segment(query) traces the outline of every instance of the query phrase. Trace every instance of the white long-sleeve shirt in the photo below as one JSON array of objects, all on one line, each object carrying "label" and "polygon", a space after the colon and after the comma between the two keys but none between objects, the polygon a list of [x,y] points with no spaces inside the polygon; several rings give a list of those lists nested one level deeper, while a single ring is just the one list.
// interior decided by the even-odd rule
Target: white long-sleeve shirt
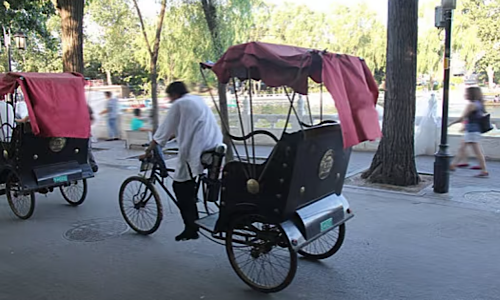
[{"label": "white long-sleeve shirt", "polygon": [[174,101],[169,110],[165,119],[156,132],[153,137],[154,141],[163,147],[174,134],[178,144],[179,150],[177,166],[173,179],[179,182],[187,181],[192,179],[191,175],[196,176],[203,173],[203,167],[201,163],[201,156],[203,152],[213,148],[222,142],[222,134],[215,117],[211,110],[202,98],[194,95],[187,94],[182,97]]}]

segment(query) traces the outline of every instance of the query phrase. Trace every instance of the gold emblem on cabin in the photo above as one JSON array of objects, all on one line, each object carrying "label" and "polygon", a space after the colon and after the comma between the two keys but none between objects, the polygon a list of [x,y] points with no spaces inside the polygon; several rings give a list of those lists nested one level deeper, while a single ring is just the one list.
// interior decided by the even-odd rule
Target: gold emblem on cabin
[{"label": "gold emblem on cabin", "polygon": [[58,152],[59,152],[65,147],[66,143],[66,138],[51,138],[49,142],[49,146],[50,150],[57,153]]},{"label": "gold emblem on cabin", "polygon": [[318,177],[322,180],[326,179],[329,176],[334,164],[334,152],[331,148],[330,150],[326,151],[322,158],[320,162],[319,167]]}]

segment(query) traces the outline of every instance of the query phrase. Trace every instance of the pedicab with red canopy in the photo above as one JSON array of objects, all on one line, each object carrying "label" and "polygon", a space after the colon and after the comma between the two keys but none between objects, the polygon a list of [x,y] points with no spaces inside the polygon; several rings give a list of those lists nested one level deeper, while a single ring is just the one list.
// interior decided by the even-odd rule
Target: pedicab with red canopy
[{"label": "pedicab with red canopy", "polygon": [[[295,276],[297,265],[297,254],[313,260],[329,258],[339,250],[344,240],[346,221],[353,217],[353,213],[342,191],[352,146],[367,140],[375,140],[381,136],[378,115],[375,107],[378,96],[377,84],[363,59],[352,56],[290,46],[254,42],[231,47],[216,63],[201,63],[203,78],[207,68],[214,72],[220,84],[232,84],[236,92],[236,79],[248,84],[247,95],[250,105],[250,126],[245,126],[241,116],[240,102],[236,99],[240,129],[231,133],[228,123],[221,122],[224,131],[229,133],[230,143],[237,159],[223,163],[227,147],[222,144],[204,153],[200,159],[206,168],[206,173],[197,177],[198,202],[204,215],[197,223],[205,237],[224,245],[231,265],[239,277],[250,287],[266,293],[280,291],[289,285]],[[151,234],[157,230],[163,217],[162,204],[154,185],[159,184],[174,202],[178,204],[169,187],[169,173],[176,171],[168,169],[157,152],[153,158],[142,163],[140,176],[129,177],[121,186],[119,198],[121,211],[128,224],[138,233]],[[270,131],[254,129],[252,80],[259,80],[269,87],[283,87],[289,102],[288,114],[280,138]],[[340,121],[323,119],[322,114],[318,121],[301,119],[294,106],[297,94],[308,95],[308,78],[325,86],[334,99]],[[274,141],[275,145],[270,155],[261,163],[256,156],[255,138],[261,134]],[[287,132],[293,114],[301,128],[294,132]],[[212,96],[217,112],[222,113]]]},{"label": "pedicab with red canopy", "polygon": [[[4,185],[0,192],[6,194],[9,205],[16,216],[22,219],[27,219],[33,215],[36,193],[45,194],[59,188],[64,198],[70,205],[77,206],[84,202],[87,192],[87,179],[94,176],[87,159],[90,133],[90,118],[84,91],[85,81],[82,75],[74,73],[7,73],[0,75],[0,95],[3,99],[0,122],[2,127],[0,133],[2,152],[0,156],[0,184]],[[20,123],[14,120],[24,98],[29,121]]]}]

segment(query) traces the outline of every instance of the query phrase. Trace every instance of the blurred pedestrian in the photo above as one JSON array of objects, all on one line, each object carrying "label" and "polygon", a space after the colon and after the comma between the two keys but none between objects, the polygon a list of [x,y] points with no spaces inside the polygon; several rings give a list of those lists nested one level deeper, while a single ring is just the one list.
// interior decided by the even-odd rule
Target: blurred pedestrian
[{"label": "blurred pedestrian", "polygon": [[108,122],[109,137],[107,141],[119,140],[118,123],[117,121],[118,117],[119,104],[117,99],[113,96],[111,92],[105,91],[105,96],[107,100],[107,108],[100,113],[100,115],[107,114]]},{"label": "blurred pedestrian", "polygon": [[466,94],[465,96],[469,103],[466,107],[461,117],[448,125],[451,125],[466,121],[465,126],[464,140],[463,140],[456,156],[450,166],[450,170],[453,171],[458,167],[468,167],[466,149],[469,145],[473,150],[479,162],[479,166],[471,168],[482,170],[474,177],[488,177],[489,175],[486,166],[485,158],[481,146],[480,146],[481,132],[480,120],[485,112],[483,96],[480,87],[470,87],[466,89]]},{"label": "blurred pedestrian", "polygon": [[140,108],[136,108],[133,112],[134,116],[131,121],[131,130],[134,131],[151,131],[151,130],[144,127],[144,122],[142,118],[141,117],[141,110]]}]

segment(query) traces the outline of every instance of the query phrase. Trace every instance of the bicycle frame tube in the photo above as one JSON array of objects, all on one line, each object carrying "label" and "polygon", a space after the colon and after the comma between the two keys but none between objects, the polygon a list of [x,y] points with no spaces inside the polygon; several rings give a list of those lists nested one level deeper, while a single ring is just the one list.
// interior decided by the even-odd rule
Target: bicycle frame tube
[{"label": "bicycle frame tube", "polygon": [[[165,178],[162,178],[159,173],[160,171],[156,162],[154,165],[149,176],[147,176],[147,174],[148,170],[144,171],[143,175],[146,179],[154,184],[157,183],[161,186],[167,195],[175,204],[179,209],[179,205],[178,201],[174,195],[168,188],[165,183]],[[201,186],[202,181],[200,176],[199,176],[195,178],[196,186],[196,195],[198,195],[200,186]],[[175,172],[175,170],[171,169],[166,169],[170,172]],[[203,194],[203,198],[207,197],[206,196],[204,192]],[[168,177],[172,178],[169,175]],[[149,201],[149,199],[145,201]]]}]

